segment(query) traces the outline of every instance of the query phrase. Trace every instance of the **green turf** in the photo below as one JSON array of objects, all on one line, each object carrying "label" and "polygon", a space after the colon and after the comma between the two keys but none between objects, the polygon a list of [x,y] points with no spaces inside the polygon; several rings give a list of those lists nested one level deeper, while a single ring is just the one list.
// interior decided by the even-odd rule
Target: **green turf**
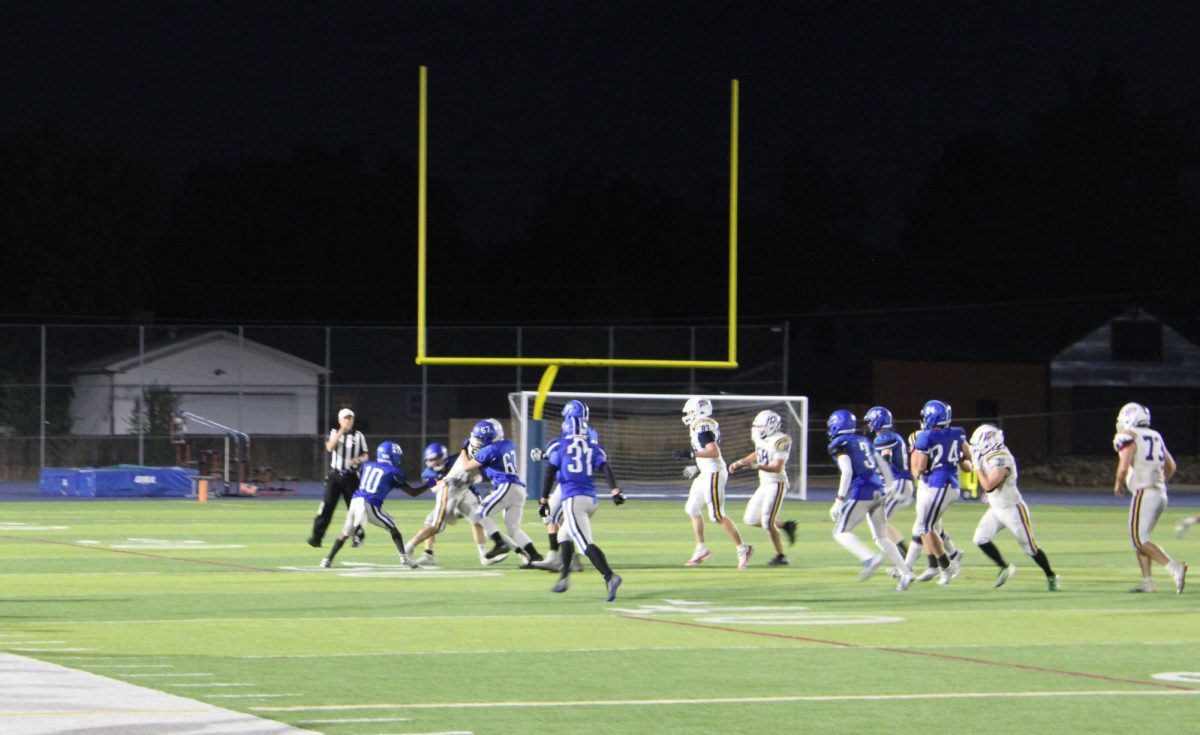
[{"label": "green turf", "polygon": [[[856,563],[831,538],[823,504],[791,504],[785,513],[802,521],[789,568],[768,568],[769,548],[760,529],[742,529],[759,549],[751,569],[737,572],[731,543],[710,527],[713,558],[699,569],[681,567],[693,546],[681,503],[631,502],[619,510],[605,503],[595,520],[596,538],[626,581],[615,604],[605,604],[600,576],[588,566],[565,595],[550,595],[553,574],[518,570],[512,560],[486,570],[480,566],[465,526],[449,528],[437,551],[445,575],[393,569],[396,555],[381,529],[370,529],[366,548],[342,550],[338,570],[314,570],[322,552],[305,546],[312,501],[0,503],[0,648],[328,733],[683,733],[911,731],[917,728],[943,733],[1174,733],[1195,731],[1200,713],[1200,673],[1192,683],[1155,680],[1157,673],[1200,671],[1199,587],[1179,597],[1160,568],[1157,595],[1127,594],[1138,578],[1121,509],[1033,505],[1034,531],[1062,578],[1062,592],[1049,593],[1040,571],[1006,535],[997,544],[1020,571],[1002,590],[991,588],[997,569],[972,546],[961,577],[947,588],[926,582],[901,595],[884,574],[859,584]],[[983,506],[964,502],[949,512],[947,530],[967,546]],[[1186,559],[1200,535],[1175,540],[1169,514],[1160,525],[1159,539],[1177,558]],[[427,508],[424,502],[389,504],[408,534]],[[546,541],[534,516],[525,523],[541,548]],[[153,548],[162,540],[184,548]]]}]

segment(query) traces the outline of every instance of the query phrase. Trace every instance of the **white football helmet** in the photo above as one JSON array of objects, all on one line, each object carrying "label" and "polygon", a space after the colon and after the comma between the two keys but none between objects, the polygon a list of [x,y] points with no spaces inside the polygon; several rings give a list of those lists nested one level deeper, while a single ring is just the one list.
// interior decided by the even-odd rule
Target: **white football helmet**
[{"label": "white football helmet", "polygon": [[700,397],[691,397],[685,403],[682,409],[683,414],[682,421],[685,425],[691,426],[698,419],[708,417],[712,415],[712,404],[709,399]]},{"label": "white football helmet", "polygon": [[763,439],[779,431],[781,424],[781,418],[777,413],[771,410],[765,410],[758,413],[754,419],[752,425],[752,438]]},{"label": "white football helmet", "polygon": [[503,428],[501,424],[497,419],[490,418],[485,420],[491,424],[492,424],[495,430],[495,437],[492,442],[503,440],[505,437]]},{"label": "white football helmet", "polygon": [[1129,429],[1136,427],[1150,427],[1150,412],[1148,408],[1140,404],[1133,402],[1125,404],[1120,410],[1116,422],[1116,427],[1118,430]]},{"label": "white football helmet", "polygon": [[1004,446],[1004,435],[1001,429],[991,424],[981,424],[974,431],[969,442],[973,456],[977,459],[997,450]]}]

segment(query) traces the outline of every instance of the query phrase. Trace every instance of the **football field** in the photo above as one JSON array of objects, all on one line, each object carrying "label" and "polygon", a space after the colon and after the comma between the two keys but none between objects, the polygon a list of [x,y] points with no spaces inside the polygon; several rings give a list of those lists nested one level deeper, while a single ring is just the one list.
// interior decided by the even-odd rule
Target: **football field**
[{"label": "football field", "polygon": [[[451,527],[438,541],[439,569],[402,570],[383,530],[371,526],[364,548],[344,548],[332,570],[316,567],[323,552],[304,545],[314,505],[302,500],[0,503],[0,652],[35,658],[323,733],[689,733],[930,731],[942,733],[1180,733],[1200,728],[1200,584],[1177,596],[1168,574],[1156,567],[1158,594],[1128,594],[1138,577],[1122,508],[1040,504],[1031,498],[1035,534],[1061,577],[1061,592],[1049,592],[1041,572],[1006,534],[996,544],[1020,570],[1002,589],[992,588],[997,569],[969,542],[983,505],[960,502],[947,514],[947,528],[966,552],[963,573],[953,584],[917,583],[903,594],[883,572],[860,584],[857,563],[831,539],[826,503],[790,503],[783,514],[801,521],[789,568],[768,568],[769,545],[760,529],[741,529],[757,550],[750,569],[738,572],[731,543],[710,526],[711,559],[699,568],[682,567],[693,546],[681,502],[634,500],[619,509],[604,501],[594,521],[596,539],[625,581],[615,603],[605,603],[602,579],[587,563],[566,594],[550,594],[554,574],[518,569],[515,556],[495,567],[481,567],[466,526]],[[1178,511],[1165,514],[1156,536],[1177,559],[1200,561],[1200,531],[1176,540],[1172,532]],[[416,531],[428,502],[388,503],[406,536]],[[545,534],[531,511],[524,525],[544,552]],[[743,501],[728,508],[740,522]]]}]

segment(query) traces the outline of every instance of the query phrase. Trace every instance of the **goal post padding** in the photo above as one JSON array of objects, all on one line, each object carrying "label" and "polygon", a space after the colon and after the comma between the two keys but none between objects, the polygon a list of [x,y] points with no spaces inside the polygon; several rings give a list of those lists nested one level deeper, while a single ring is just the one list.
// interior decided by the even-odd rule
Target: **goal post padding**
[{"label": "goal post padding", "polygon": [[[508,394],[515,440],[519,448],[519,472],[526,479],[529,497],[540,496],[543,467],[530,461],[529,449],[543,445],[560,432],[562,406],[571,399],[583,400],[590,407],[591,423],[607,453],[617,479],[625,489],[685,495],[691,483],[681,475],[688,462],[672,458],[670,451],[689,447],[689,432],[682,422],[681,408],[691,394],[592,393],[548,392],[542,422],[531,418],[537,391],[523,391]],[[755,451],[750,429],[755,414],[767,408],[775,411],[782,419],[782,430],[792,437],[792,450],[785,469],[789,480],[789,497],[803,499],[807,497],[807,454],[808,398],[804,396],[717,395],[708,397],[713,403],[713,414],[720,427],[722,456],[726,464]],[[745,469],[730,476],[727,489],[753,490],[758,484],[758,472]]]}]

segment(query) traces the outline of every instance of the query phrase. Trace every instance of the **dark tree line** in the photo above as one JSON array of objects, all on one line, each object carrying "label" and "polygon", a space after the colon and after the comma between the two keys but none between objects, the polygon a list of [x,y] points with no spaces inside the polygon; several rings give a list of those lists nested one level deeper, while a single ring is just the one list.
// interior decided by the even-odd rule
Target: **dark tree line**
[{"label": "dark tree line", "polygon": [[[1030,119],[1026,130],[1011,136],[973,130],[950,142],[930,168],[908,211],[908,223],[893,243],[865,243],[862,234],[866,197],[839,165],[798,144],[779,160],[774,197],[744,210],[740,221],[742,314],[776,315],[878,303],[881,288],[892,304],[933,304],[1192,288],[1185,264],[1200,243],[1200,155],[1195,101],[1134,103],[1118,74],[1104,66],[1089,78],[1069,80],[1064,102]],[[200,168],[175,188],[135,154],[109,142],[82,139],[57,126],[40,126],[0,140],[0,246],[4,252],[1,310],[9,320],[31,317],[183,319],[404,322],[415,317],[416,172],[412,163],[399,157],[371,168],[353,151],[301,144],[285,159],[246,158],[234,166]],[[603,175],[581,164],[551,176],[520,237],[510,242],[474,242],[459,226],[452,187],[434,177],[430,190],[431,296],[439,320],[569,320],[721,317],[724,312],[726,213],[723,191],[708,204],[683,201],[650,182]]]}]

